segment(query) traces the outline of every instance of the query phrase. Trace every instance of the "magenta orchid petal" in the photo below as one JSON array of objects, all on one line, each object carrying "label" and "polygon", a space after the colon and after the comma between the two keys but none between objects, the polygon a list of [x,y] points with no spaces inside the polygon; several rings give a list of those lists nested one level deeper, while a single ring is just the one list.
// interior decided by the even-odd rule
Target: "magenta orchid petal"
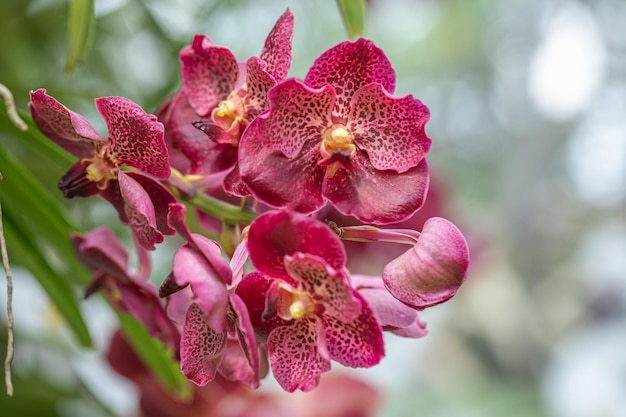
[{"label": "magenta orchid petal", "polygon": [[250,388],[255,389],[259,387],[259,381],[258,372],[254,372],[250,366],[248,360],[242,351],[238,338],[228,337],[226,343],[225,350],[218,370],[219,374],[228,380],[233,381],[240,381]]},{"label": "magenta orchid petal", "polygon": [[285,269],[284,262],[285,255],[293,255],[296,251],[321,257],[331,267],[338,270],[343,269],[345,264],[345,251],[341,241],[328,226],[309,217],[300,214],[283,211],[271,211],[263,214],[251,223],[248,238],[248,248],[251,261],[260,273],[274,277],[292,281]]},{"label": "magenta orchid petal", "polygon": [[244,100],[246,117],[248,121],[252,120],[268,107],[268,91],[277,84],[275,78],[266,71],[266,63],[257,57],[252,57],[247,61],[246,84],[246,95]]},{"label": "magenta orchid petal", "polygon": [[138,105],[130,100],[122,97],[103,97],[95,100],[96,106],[106,123],[108,128],[110,142],[107,152],[109,158],[119,166],[131,166],[161,179],[167,179],[170,174],[169,157],[164,137],[164,128],[154,115],[148,114]]},{"label": "magenta orchid petal", "polygon": [[39,89],[30,93],[30,100],[29,105],[33,120],[44,135],[51,139],[58,145],[78,158],[85,158],[92,157],[94,153],[107,143],[94,129],[90,123],[82,116],[69,110],[69,109],[47,94],[45,89]]},{"label": "magenta orchid petal", "polygon": [[189,284],[193,292],[195,301],[200,309],[207,315],[206,320],[211,329],[218,332],[225,332],[226,313],[228,308],[229,298],[229,294],[223,281],[214,274],[212,267],[204,256],[196,250],[185,244],[175,253],[174,260],[173,274],[178,284],[182,286]]},{"label": "magenta orchid petal", "polygon": [[335,98],[333,87],[327,85],[317,89],[310,88],[300,81],[292,78],[280,83],[269,92],[268,97],[272,111],[260,116],[258,122],[258,131],[254,132],[256,136],[246,139],[252,141],[261,141],[268,148],[282,152],[288,158],[294,158],[299,154],[304,144],[308,141],[313,141],[318,144],[321,140],[322,131],[332,123],[331,113]]},{"label": "magenta orchid petal", "polygon": [[246,190],[259,200],[272,207],[284,207],[305,214],[312,213],[324,207],[325,201],[321,193],[321,185],[325,172],[325,168],[318,165],[319,145],[312,143],[305,144],[301,152],[301,157],[293,160],[286,157],[279,151],[273,151],[261,142],[254,139],[247,140],[248,135],[253,135],[258,129],[260,116],[249,125],[242,138],[239,148],[239,162],[238,166],[241,179],[246,184]]},{"label": "magenta orchid petal", "polygon": [[267,344],[270,363],[274,377],[284,390],[292,392],[298,389],[309,391],[316,387],[322,373],[329,371],[331,367],[328,353],[324,348],[320,348],[320,339],[325,346],[324,333],[319,331],[318,318],[305,318],[297,321],[293,326],[284,326],[276,328],[270,333]]},{"label": "magenta orchid petal", "polygon": [[177,201],[173,194],[163,185],[159,182],[151,178],[136,172],[125,172],[125,175],[132,177],[149,195],[155,210],[155,218],[157,229],[162,233],[168,235],[172,235],[176,233],[174,229],[170,227],[168,223],[169,207],[170,204],[176,204]]},{"label": "magenta orchid petal", "polygon": [[[170,141],[173,148],[179,150],[189,161],[189,173],[203,175],[215,173],[229,169],[236,163],[237,155],[237,148],[229,144],[220,143],[219,137],[224,133],[219,127],[211,125],[209,117],[200,117],[190,105],[185,92],[181,90],[174,97],[165,111],[158,116],[165,126],[166,137]],[[204,131],[194,126],[194,123],[204,123],[208,126],[213,126],[216,132]]]},{"label": "magenta orchid petal", "polygon": [[199,116],[206,116],[221,101],[226,99],[231,92],[235,89],[239,75],[239,65],[233,53],[227,48],[215,46],[208,37],[201,35],[195,35],[191,44],[182,49],[179,58],[182,64],[181,69],[183,88],[191,105]]},{"label": "magenta orchid petal", "polygon": [[436,217],[426,220],[420,236],[414,247],[389,263],[383,270],[383,279],[386,287],[395,298],[417,309],[423,309],[446,301],[452,297],[466,278],[469,261],[469,252],[466,240],[458,228],[446,219]]},{"label": "magenta orchid petal", "polygon": [[197,385],[204,385],[213,380],[221,362],[226,342],[226,336],[223,332],[215,331],[206,321],[205,315],[200,307],[193,302],[189,307],[187,312],[182,334],[181,343],[181,370],[186,377]]},{"label": "magenta orchid petal", "polygon": [[229,263],[223,258],[220,245],[216,242],[202,235],[190,232],[185,222],[186,208],[184,205],[176,203],[169,206],[168,224],[189,242],[188,245],[198,251],[205,259],[207,268],[212,276],[220,280],[225,284],[232,284],[232,273]]},{"label": "magenta orchid petal", "polygon": [[337,96],[334,113],[341,118],[345,118],[349,113],[350,101],[357,90],[366,85],[373,83],[380,84],[388,93],[393,93],[395,86],[395,72],[383,51],[372,42],[361,38],[353,42],[345,41],[324,52],[314,63],[307,74],[304,82],[315,89],[329,85],[334,86]]},{"label": "magenta orchid petal", "polygon": [[163,234],[157,229],[156,222],[156,218],[154,206],[148,194],[135,179],[120,171],[118,174],[118,179],[121,195],[125,203],[125,213],[129,224],[138,243],[147,250],[155,250],[155,244],[163,242]]},{"label": "magenta orchid petal", "polygon": [[288,8],[279,18],[270,32],[267,37],[259,58],[267,63],[267,71],[276,81],[281,81],[285,79],[291,64],[292,54],[292,41],[294,22],[294,16]]},{"label": "magenta orchid petal", "polygon": [[298,252],[291,256],[286,254],[284,262],[286,271],[295,282],[299,290],[303,290],[313,295],[315,299],[323,300],[324,314],[335,317],[342,322],[349,322],[360,316],[362,307],[360,300],[349,284],[349,278],[343,270],[337,270],[327,265],[323,259],[317,256]]},{"label": "magenta orchid petal", "polygon": [[324,325],[328,349],[331,359],[350,367],[371,367],[379,363],[385,354],[381,327],[372,311],[363,298],[356,291],[355,294],[362,304],[361,313],[357,318],[351,321],[343,321],[331,313],[322,315],[321,319]]},{"label": "magenta orchid petal", "polygon": [[365,156],[358,151],[353,159],[357,169],[353,170],[341,170],[331,178],[325,178],[323,193],[332,203],[337,210],[344,214],[353,216],[365,223],[378,224],[385,224],[396,223],[409,217],[422,207],[426,197],[429,181],[429,173],[427,163],[425,159],[417,166],[401,174],[391,171],[379,171],[369,166]]},{"label": "magenta orchid petal", "polygon": [[425,135],[425,125],[430,116],[428,108],[410,95],[401,98],[392,96],[379,84],[369,84],[356,91],[352,99],[348,126],[354,134],[354,139],[358,147],[362,149],[367,153],[372,166],[378,170],[394,170],[400,173],[404,172],[418,165],[430,148],[431,140]]},{"label": "magenta orchid petal", "polygon": [[253,388],[258,387],[259,381],[259,353],[254,331],[248,310],[242,299],[236,293],[230,293],[230,301],[231,309],[235,316],[233,320],[235,327],[240,348],[247,360],[249,368],[252,370],[252,374],[247,379],[248,385],[254,385]]},{"label": "magenta orchid petal", "polygon": [[80,260],[92,270],[100,270],[112,275],[119,276],[127,276],[129,257],[128,253],[115,234],[109,229],[105,227],[101,227],[84,234],[72,233],[71,236],[74,248]]}]

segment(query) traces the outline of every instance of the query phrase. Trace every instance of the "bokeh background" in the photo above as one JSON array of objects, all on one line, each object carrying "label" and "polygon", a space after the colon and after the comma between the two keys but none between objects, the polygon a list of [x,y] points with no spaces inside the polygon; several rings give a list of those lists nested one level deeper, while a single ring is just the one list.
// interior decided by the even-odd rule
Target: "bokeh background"
[{"label": "bokeh background", "polygon": [[[377,368],[348,372],[378,389],[383,397],[376,416],[488,417],[626,417],[626,17],[626,3],[621,0],[371,0],[368,5],[365,35],[384,50],[397,72],[396,95],[413,94],[432,110],[427,132],[434,142],[429,155],[436,212],[451,219],[464,231],[470,243],[472,262],[467,282],[450,302],[423,312],[430,334],[421,340],[387,337],[387,356]],[[295,15],[292,76],[303,77],[317,55],[348,37],[335,1],[116,0],[96,0],[96,29],[93,46],[83,63],[70,74],[65,71],[68,3],[60,0],[3,0],[0,4],[0,81],[13,92],[18,108],[27,110],[28,91],[42,87],[71,109],[86,116],[102,133],[106,130],[92,103],[95,97],[114,95],[129,97],[152,113],[180,84],[178,52],[197,33],[207,34],[217,44],[229,47],[240,60],[259,53],[268,30],[287,6]],[[102,357],[117,319],[98,297],[79,302],[96,347],[88,350],[76,344],[40,286],[24,268],[14,266],[16,337],[14,376],[16,393],[12,399],[0,394],[1,416],[130,416],[136,414],[137,394],[134,386],[111,370]],[[70,165],[60,166],[42,160],[8,129],[0,130],[0,145],[21,160],[84,230],[108,223],[124,237],[112,208],[92,201],[63,201],[54,184]],[[168,266],[157,261],[155,268],[164,278]],[[4,358],[6,332],[0,328],[1,353]],[[260,390],[277,390],[268,378]]]}]

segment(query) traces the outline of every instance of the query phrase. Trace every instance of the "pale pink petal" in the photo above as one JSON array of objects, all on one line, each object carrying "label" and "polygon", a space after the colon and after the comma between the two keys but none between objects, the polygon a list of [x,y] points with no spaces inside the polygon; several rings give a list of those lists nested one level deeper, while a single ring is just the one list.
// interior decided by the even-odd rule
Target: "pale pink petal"
[{"label": "pale pink petal", "polygon": [[351,170],[340,169],[332,178],[325,178],[323,186],[323,195],[329,199],[337,210],[346,215],[353,216],[365,223],[374,224],[385,224],[396,223],[411,217],[424,203],[429,185],[429,173],[426,159],[422,160],[419,165],[401,174],[393,171],[380,171],[372,167],[364,153],[357,151],[352,160],[357,169]]},{"label": "pale pink petal", "polygon": [[428,334],[427,325],[426,323],[419,320],[419,318],[413,323],[407,327],[394,329],[390,332],[398,336],[409,338],[420,338],[425,336]]},{"label": "pale pink petal", "polygon": [[202,311],[198,305],[194,303],[188,309],[181,339],[181,371],[188,379],[198,385],[205,385],[214,379],[217,370],[221,362],[223,352],[225,348],[226,336],[224,333],[217,332],[209,326]]},{"label": "pale pink petal", "polygon": [[284,261],[285,267],[289,275],[295,282],[299,290],[303,290],[309,293],[316,300],[324,305],[324,313],[335,317],[338,321],[347,322],[355,319],[361,314],[361,303],[355,292],[349,284],[349,279],[344,270],[336,270],[328,265],[324,260],[318,256],[296,252],[293,256],[286,255]]},{"label": "pale pink petal", "polygon": [[29,105],[33,120],[42,133],[53,141],[58,145],[78,158],[84,158],[93,157],[95,152],[107,143],[105,139],[98,135],[89,122],[82,116],[71,111],[52,97],[47,94],[45,89],[39,89],[30,93],[30,100]]},{"label": "pale pink petal", "polygon": [[322,314],[321,319],[325,328],[328,350],[331,358],[345,366],[357,368],[371,367],[379,363],[385,354],[382,330],[374,314],[363,298],[355,290],[355,295],[361,299],[362,307],[360,316],[351,322],[344,322],[329,314]]},{"label": "pale pink petal", "polygon": [[385,285],[392,295],[406,304],[418,309],[423,309],[446,301],[453,296],[466,278],[469,261],[469,252],[466,240],[457,227],[447,220],[437,217],[428,219],[425,223],[420,237],[414,247],[388,264],[383,271],[383,278]]},{"label": "pale pink petal", "polygon": [[230,293],[230,299],[232,312],[234,316],[233,320],[240,352],[242,352],[244,357],[247,361],[248,368],[252,371],[246,374],[246,379],[242,381],[247,383],[251,388],[257,388],[259,384],[259,361],[258,348],[254,330],[247,308],[242,299],[236,293]]},{"label": "pale pink petal", "polygon": [[404,304],[395,298],[384,288],[363,288],[358,290],[359,294],[365,299],[377,318],[379,323],[384,329],[403,328],[411,326],[417,321],[417,312],[412,308]]},{"label": "pale pink petal", "polygon": [[258,372],[253,371],[245,355],[242,350],[238,340],[234,338],[229,337],[226,342],[226,346],[218,372],[225,378],[231,381],[238,381],[243,383],[253,390],[259,387],[259,381]]},{"label": "pale pink petal", "polygon": [[372,42],[361,38],[353,42],[345,41],[329,49],[318,58],[308,72],[304,81],[308,85],[314,88],[318,88],[328,85],[334,86],[337,96],[337,100],[334,109],[334,114],[341,118],[345,118],[349,113],[350,101],[357,90],[366,85],[373,83],[381,84],[389,93],[393,93],[395,86],[395,72],[383,51]]},{"label": "pale pink petal", "polygon": [[373,167],[379,170],[392,170],[402,173],[416,166],[424,158],[430,147],[431,141],[425,134],[425,125],[429,118],[429,109],[418,100],[409,95],[401,98],[392,96],[378,84],[371,84],[358,89],[352,99],[348,126],[354,135],[357,146],[366,152]]},{"label": "pale pink petal", "polygon": [[191,105],[199,116],[206,116],[221,101],[226,99],[231,92],[235,90],[239,74],[239,65],[234,55],[228,48],[215,46],[205,35],[195,35],[191,44],[182,49],[179,58],[181,62],[181,72],[183,87]]},{"label": "pale pink petal", "polygon": [[296,321],[295,325],[278,327],[271,332],[268,339],[267,346],[271,368],[274,377],[284,390],[291,392],[296,390],[309,391],[316,387],[322,373],[329,371],[331,367],[330,360],[323,348],[320,348],[320,338],[324,339],[324,334],[318,332],[317,318],[303,318]]},{"label": "pale pink petal", "polygon": [[162,233],[157,229],[156,222],[156,218],[154,206],[148,194],[135,179],[120,171],[118,174],[118,180],[120,191],[125,203],[125,213],[129,224],[138,243],[147,250],[155,250],[155,244],[162,243],[164,239]]},{"label": "pale pink petal", "polygon": [[229,295],[225,285],[221,279],[216,276],[211,266],[203,255],[187,244],[178,249],[174,256],[174,260],[173,273],[178,284],[182,286],[189,284],[194,294],[194,299],[198,306],[206,315],[205,320],[214,331],[221,332],[226,332],[226,317],[229,301]]},{"label": "pale pink petal", "polygon": [[170,175],[169,157],[164,137],[164,128],[162,123],[157,120],[156,116],[147,113],[137,104],[128,99],[121,97],[103,97],[95,100],[97,109],[103,117],[107,125],[110,144],[107,150],[107,156],[119,166],[131,166],[161,179],[167,179]]},{"label": "pale pink petal", "polygon": [[267,37],[262,51],[259,58],[268,64],[266,70],[276,81],[281,81],[285,79],[291,64],[292,54],[292,41],[294,22],[294,16],[288,8],[279,18]]}]

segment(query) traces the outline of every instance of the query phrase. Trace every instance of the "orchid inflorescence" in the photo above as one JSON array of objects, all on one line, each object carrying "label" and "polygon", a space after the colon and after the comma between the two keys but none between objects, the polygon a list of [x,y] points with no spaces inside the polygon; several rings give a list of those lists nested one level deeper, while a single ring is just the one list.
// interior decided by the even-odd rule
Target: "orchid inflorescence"
[{"label": "orchid inflorescence", "polygon": [[[108,139],[99,135],[86,119],[68,109],[41,89],[32,92],[30,104],[33,120],[46,136],[79,159],[58,183],[66,198],[100,195],[114,206],[122,223],[130,227],[139,256],[136,269],[129,266],[129,254],[112,231],[104,227],[72,237],[79,258],[94,272],[87,294],[99,291],[120,311],[131,314],[175,353],[185,377],[201,386],[221,376],[256,388],[269,369],[285,391],[312,390],[334,361],[349,367],[372,367],[385,355],[383,331],[414,339],[427,333],[416,312],[451,299],[466,277],[469,255],[465,238],[451,222],[439,217],[429,218],[421,230],[378,228],[411,218],[424,204],[429,184],[429,170],[425,158],[432,140],[424,133],[430,110],[413,96],[394,97],[395,72],[382,50],[369,40],[346,41],[334,46],[317,58],[304,79],[288,78],[294,18],[288,9],[271,29],[260,55],[240,63],[229,49],[214,44],[207,36],[197,35],[180,53],[182,87],[152,116],[130,100],[120,97],[102,97],[94,101],[108,128]],[[410,244],[410,249],[370,276],[350,275],[343,240]],[[186,241],[173,255],[173,267],[157,288],[152,282],[149,253],[169,235],[177,234]],[[329,209],[360,221],[360,226],[343,226],[325,220]],[[188,213],[199,221],[189,222]]]}]

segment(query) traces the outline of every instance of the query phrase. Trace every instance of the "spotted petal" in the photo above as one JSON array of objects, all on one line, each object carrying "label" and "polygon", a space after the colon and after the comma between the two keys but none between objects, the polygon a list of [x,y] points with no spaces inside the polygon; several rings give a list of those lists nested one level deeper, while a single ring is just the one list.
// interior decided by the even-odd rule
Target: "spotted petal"
[{"label": "spotted petal", "polygon": [[134,179],[121,171],[118,174],[118,180],[121,194],[125,203],[125,213],[129,224],[139,244],[147,250],[155,250],[155,244],[163,242],[163,234],[157,229],[155,209],[150,197],[144,188]]},{"label": "spotted petal", "polygon": [[[242,140],[239,147],[239,173],[247,191],[260,201],[271,207],[286,208],[305,214],[312,213],[324,207],[325,201],[321,193],[321,185],[326,169],[318,164],[319,156],[319,144],[311,141],[303,146],[299,158],[291,159],[284,156],[281,151],[276,151],[264,146],[260,140]],[[258,118],[248,126],[243,137],[256,134]]]},{"label": "spotted petal", "polygon": [[324,305],[325,313],[343,322],[348,322],[357,318],[361,313],[361,304],[360,300],[350,285],[349,278],[344,270],[337,270],[327,265],[323,259],[317,256],[298,252],[291,256],[286,254],[284,262],[286,269],[290,277],[294,279],[299,289],[306,291],[316,300]]},{"label": "spotted petal", "polygon": [[400,98],[392,96],[378,84],[370,84],[357,90],[352,100],[349,118],[349,126],[355,137],[355,141],[360,148],[365,150],[373,167],[379,170],[394,170],[400,173],[404,172],[418,165],[425,156],[430,147],[431,141],[425,134],[425,125],[429,118],[429,109],[410,95]]},{"label": "spotted petal", "polygon": [[392,295],[406,304],[418,309],[423,309],[446,301],[452,297],[466,278],[469,259],[469,253],[467,243],[461,232],[450,222],[442,218],[435,217],[427,220],[416,245],[399,257],[392,261],[384,268],[383,277],[385,285]]},{"label": "spotted petal", "polygon": [[186,377],[197,385],[204,385],[213,380],[222,359],[222,355],[225,348],[226,339],[226,335],[211,328],[207,322],[204,313],[197,304],[192,303],[187,312],[182,334],[181,345],[181,370]]},{"label": "spotted petal", "polygon": [[345,118],[349,112],[350,101],[358,89],[372,83],[379,83],[388,93],[393,93],[395,86],[395,72],[383,51],[372,42],[361,38],[353,42],[345,41],[331,48],[322,54],[313,64],[306,76],[305,83],[314,88],[320,88],[326,85],[334,86],[337,96],[337,101],[334,108],[334,114],[341,118]]},{"label": "spotted petal", "polygon": [[[322,131],[332,123],[331,112],[335,99],[333,87],[327,86],[317,89],[310,88],[297,79],[289,79],[274,87],[268,94],[271,110],[263,114],[255,121],[258,125],[256,130],[244,134],[242,141],[262,142],[267,147],[281,152],[288,158],[296,158],[305,144],[310,141],[320,145]],[[243,142],[240,146],[244,146]]]},{"label": "spotted petal", "polygon": [[285,269],[284,259],[286,255],[292,255],[296,252],[302,252],[317,256],[325,260],[328,266],[337,270],[343,269],[345,264],[345,251],[342,243],[330,228],[323,223],[303,215],[284,211],[271,211],[263,214],[251,223],[248,238],[248,248],[251,261],[260,273],[276,278],[292,281]]},{"label": "spotted petal", "polygon": [[266,63],[256,57],[252,57],[247,61],[246,82],[245,111],[247,120],[250,121],[253,119],[268,107],[268,92],[272,87],[276,85],[276,80],[266,69]]},{"label": "spotted petal", "polygon": [[363,298],[355,290],[354,295],[360,300],[362,305],[361,314],[354,320],[347,322],[341,320],[330,313],[321,316],[325,331],[328,349],[331,359],[350,367],[371,367],[379,363],[384,356],[384,343],[381,328],[372,311]]},{"label": "spotted petal", "polygon": [[191,105],[199,116],[207,116],[220,100],[225,100],[231,92],[235,90],[239,74],[239,65],[233,53],[227,48],[215,46],[208,37],[201,35],[195,35],[191,45],[184,47],[181,52],[179,58],[181,62],[181,72],[183,87]]},{"label": "spotted petal", "polygon": [[287,75],[291,63],[292,55],[292,41],[294,22],[294,16],[288,8],[279,18],[267,37],[262,51],[259,58],[267,63],[267,71],[272,77],[278,81],[284,80]]},{"label": "spotted petal", "polygon": [[367,158],[362,152],[357,151],[352,160],[357,169],[351,170],[340,170],[331,178],[326,178],[323,185],[323,195],[329,199],[338,211],[344,214],[353,216],[365,223],[376,224],[383,224],[396,223],[410,217],[422,206],[425,200],[429,181],[428,166],[424,158],[419,165],[401,174],[394,171],[380,171],[372,167]]},{"label": "spotted petal", "polygon": [[274,377],[284,390],[292,392],[298,389],[309,391],[316,387],[322,373],[329,371],[331,367],[325,342],[323,328],[321,328],[320,321],[315,318],[304,318],[299,320],[292,326],[282,326],[275,329],[269,335],[267,346],[272,372]]},{"label": "spotted petal", "polygon": [[47,94],[45,89],[39,89],[30,93],[30,100],[29,105],[33,120],[44,135],[48,137],[58,145],[78,158],[84,158],[93,157],[94,153],[107,142],[105,139],[98,135],[89,122],[82,116],[71,111],[52,97]]},{"label": "spotted petal", "polygon": [[169,157],[164,138],[164,128],[154,115],[148,114],[138,105],[130,100],[122,97],[103,97],[95,100],[97,109],[103,117],[108,127],[110,145],[107,151],[109,157],[120,166],[131,166],[158,178],[167,179],[170,174]]}]

